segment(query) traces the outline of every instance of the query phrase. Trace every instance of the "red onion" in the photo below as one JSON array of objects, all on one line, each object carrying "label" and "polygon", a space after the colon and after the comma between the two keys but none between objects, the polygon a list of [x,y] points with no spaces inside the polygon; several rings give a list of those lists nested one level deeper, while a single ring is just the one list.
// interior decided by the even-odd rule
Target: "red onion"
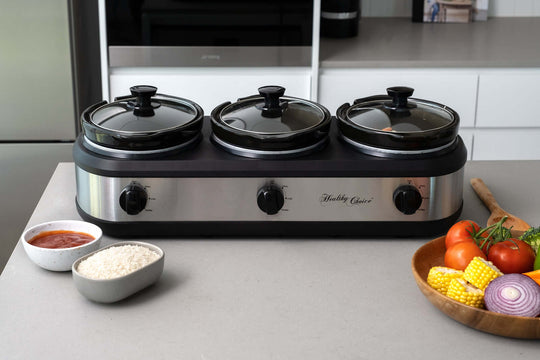
[{"label": "red onion", "polygon": [[507,274],[499,277],[490,282],[485,291],[484,298],[486,307],[488,310],[503,314],[520,316],[533,317],[540,315],[540,286],[533,280],[525,275],[515,273],[513,274]]}]

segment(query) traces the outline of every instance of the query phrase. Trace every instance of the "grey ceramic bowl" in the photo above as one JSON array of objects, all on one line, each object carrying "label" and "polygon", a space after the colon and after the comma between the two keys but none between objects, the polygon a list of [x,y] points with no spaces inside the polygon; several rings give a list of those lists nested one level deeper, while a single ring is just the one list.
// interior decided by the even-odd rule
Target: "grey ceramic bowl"
[{"label": "grey ceramic bowl", "polygon": [[[72,268],[72,275],[76,287],[81,294],[90,300],[103,303],[111,303],[119,301],[143,289],[156,282],[160,277],[163,271],[164,265],[164,252],[158,247],[149,243],[134,241],[123,241],[104,247],[99,250],[84,256],[74,262]],[[155,252],[159,255],[159,259],[133,272],[123,276],[111,279],[91,279],[81,274],[77,269],[80,263],[92,255],[111,247],[120,246],[124,245],[139,245],[147,248]]]}]

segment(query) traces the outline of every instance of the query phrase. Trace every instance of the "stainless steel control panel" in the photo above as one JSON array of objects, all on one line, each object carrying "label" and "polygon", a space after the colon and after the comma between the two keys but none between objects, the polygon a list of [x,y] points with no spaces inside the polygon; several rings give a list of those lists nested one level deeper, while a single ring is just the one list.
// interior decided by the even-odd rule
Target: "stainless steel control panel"
[{"label": "stainless steel control panel", "polygon": [[150,221],[426,221],[443,219],[457,212],[461,206],[463,189],[463,169],[445,176],[400,178],[387,177],[379,178],[328,178],[324,177],[310,178],[252,178],[119,178],[99,176],[85,171],[77,167],[77,203],[83,211],[96,218],[107,221],[135,221],[139,222]]}]

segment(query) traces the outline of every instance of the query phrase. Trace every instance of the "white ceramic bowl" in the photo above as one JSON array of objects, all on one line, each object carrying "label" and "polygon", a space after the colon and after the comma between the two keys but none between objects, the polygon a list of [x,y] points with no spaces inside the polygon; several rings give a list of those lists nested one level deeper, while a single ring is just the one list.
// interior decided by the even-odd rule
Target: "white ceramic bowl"
[{"label": "white ceramic bowl", "polygon": [[[45,269],[53,271],[70,271],[73,263],[79,258],[98,249],[100,245],[102,234],[102,230],[97,226],[91,223],[75,220],[62,220],[43,223],[32,227],[26,230],[22,235],[20,239],[29,258],[37,265]],[[93,241],[76,247],[53,249],[38,247],[27,242],[43,231],[54,231],[61,230],[81,232],[86,233],[94,237]]]},{"label": "white ceramic bowl", "polygon": [[[77,260],[73,265],[72,270],[72,276],[76,287],[81,294],[90,300],[102,303],[111,303],[119,301],[132,295],[156,282],[162,274],[164,266],[164,253],[162,249],[152,244],[136,241],[123,241],[102,248]],[[123,245],[135,245],[142,246],[158,254],[159,258],[155,261],[137,270],[126,275],[110,279],[92,279],[85,276],[78,272],[78,267],[80,263],[95,254],[109,248]]]}]

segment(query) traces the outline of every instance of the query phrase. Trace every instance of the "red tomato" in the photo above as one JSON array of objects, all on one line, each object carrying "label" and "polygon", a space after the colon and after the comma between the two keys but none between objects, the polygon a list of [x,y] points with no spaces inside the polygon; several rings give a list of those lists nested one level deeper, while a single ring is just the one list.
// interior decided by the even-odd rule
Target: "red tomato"
[{"label": "red tomato", "polygon": [[490,245],[490,240],[488,232],[483,232],[477,240],[477,245],[478,245],[487,257],[488,254],[488,249]]},{"label": "red tomato", "polygon": [[459,270],[464,270],[472,259],[477,256],[486,259],[486,255],[482,251],[474,242],[461,242],[452,246],[446,250],[444,260],[445,266],[448,267]]},{"label": "red tomato", "polygon": [[463,220],[454,224],[449,230],[446,235],[445,241],[446,249],[448,249],[454,245],[461,242],[473,242],[473,236],[470,234],[476,232],[481,228],[476,222],[468,220]]},{"label": "red tomato", "polygon": [[515,239],[512,239],[497,243],[491,246],[489,250],[488,259],[490,261],[505,274],[510,273],[522,273],[532,271],[533,269],[535,258],[535,253],[531,246],[522,240]]}]

